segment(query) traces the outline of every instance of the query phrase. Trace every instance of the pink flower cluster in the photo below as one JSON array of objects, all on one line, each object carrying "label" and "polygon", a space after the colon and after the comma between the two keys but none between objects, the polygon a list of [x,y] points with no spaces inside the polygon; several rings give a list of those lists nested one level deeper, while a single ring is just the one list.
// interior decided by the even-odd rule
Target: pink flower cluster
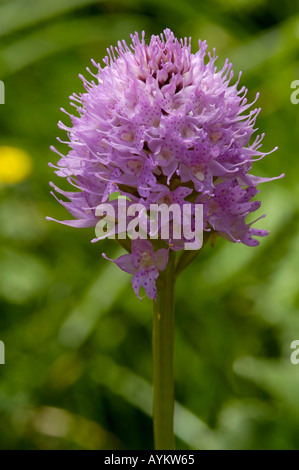
[{"label": "pink flower cluster", "polygon": [[[86,92],[72,95],[71,100],[78,112],[77,116],[70,115],[72,124],[69,128],[60,122],[59,127],[67,131],[69,152],[58,161],[56,174],[65,178],[79,191],[65,192],[52,185],[60,193],[67,198],[68,202],[59,200],[75,219],[61,222],[76,227],[94,227],[98,221],[94,211],[98,205],[109,200],[112,194],[117,193],[126,197],[128,204],[141,203],[147,207],[153,202],[187,204],[193,209],[196,203],[204,204],[204,230],[216,232],[231,241],[253,246],[259,243],[253,236],[265,236],[268,232],[255,229],[245,221],[247,215],[260,207],[260,202],[251,200],[258,193],[257,183],[272,180],[251,175],[252,164],[267,155],[260,150],[263,134],[250,143],[259,109],[251,109],[257,98],[251,103],[247,103],[245,86],[238,90],[240,78],[232,85],[232,66],[227,59],[221,70],[217,70],[215,53],[207,53],[207,43],[199,41],[199,49],[195,54],[191,53],[191,39],[178,40],[167,28],[161,36],[152,36],[147,46],[143,32],[141,40],[136,32],[132,37],[130,48],[123,40],[117,47],[108,49],[108,55],[104,60],[104,67],[92,60],[97,70],[91,83],[82,77]],[[162,252],[153,252],[149,241],[132,240],[132,255],[126,255],[117,261],[118,267],[134,274],[133,286],[138,296],[140,285],[144,287],[149,297],[155,298],[155,280],[165,264],[169,249],[178,250],[182,248],[182,240],[169,239],[165,244],[163,261],[157,261]]]}]

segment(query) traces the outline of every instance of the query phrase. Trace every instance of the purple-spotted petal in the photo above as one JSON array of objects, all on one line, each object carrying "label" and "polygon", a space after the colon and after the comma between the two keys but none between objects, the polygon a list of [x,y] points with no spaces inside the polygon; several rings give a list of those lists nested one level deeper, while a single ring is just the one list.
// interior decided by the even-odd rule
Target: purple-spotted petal
[{"label": "purple-spotted petal", "polygon": [[147,295],[150,299],[156,299],[157,292],[156,287],[155,281],[158,276],[158,270],[154,270],[147,272],[143,271],[139,271],[133,276],[132,281],[132,285],[135,292],[135,293],[140,300],[141,298],[139,294],[140,288],[141,287],[143,287]]}]

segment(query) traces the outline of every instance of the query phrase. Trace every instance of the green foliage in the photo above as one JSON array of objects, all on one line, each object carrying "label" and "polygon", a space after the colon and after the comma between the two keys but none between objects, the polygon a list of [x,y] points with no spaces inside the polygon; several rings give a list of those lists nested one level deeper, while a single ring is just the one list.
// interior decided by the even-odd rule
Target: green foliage
[{"label": "green foliage", "polygon": [[299,77],[299,53],[298,42],[299,16],[296,1],[269,2],[265,0],[211,1],[105,0],[1,0],[0,5],[0,79],[5,82],[6,104],[0,106],[1,144],[27,149],[33,160],[34,170],[28,179],[19,184],[0,187],[0,338],[6,345],[6,365],[0,365],[0,448],[5,449],[144,449],[152,447],[151,330],[151,302],[145,299],[141,303],[133,294],[129,276],[100,257],[102,250],[115,257],[119,248],[110,241],[92,245],[93,231],[73,229],[45,222],[46,214],[63,220],[65,212],[49,195],[48,180],[59,180],[46,165],[55,158],[48,149],[57,134],[65,138],[55,125],[62,118],[59,106],[68,108],[68,95],[83,88],[77,74],[84,72],[92,57],[100,61],[109,45],[137,30],[145,29],[147,37],[169,26],[178,36],[192,36],[194,52],[198,38],[207,39],[210,49],[216,46],[220,67],[227,56],[234,62],[235,75],[243,69],[242,83],[249,88],[249,100],[261,91],[259,128],[266,133],[265,148],[280,147],[279,151],[259,163],[261,176],[286,173],[285,179],[261,187],[262,211],[268,216],[259,224],[272,232],[256,249],[240,246],[218,239],[213,249],[209,244],[177,281],[175,374],[176,386],[176,433],[179,449],[299,449],[299,367],[290,363],[290,343],[299,338],[298,285],[299,245],[298,208],[298,146],[299,108],[290,103],[290,83]]}]

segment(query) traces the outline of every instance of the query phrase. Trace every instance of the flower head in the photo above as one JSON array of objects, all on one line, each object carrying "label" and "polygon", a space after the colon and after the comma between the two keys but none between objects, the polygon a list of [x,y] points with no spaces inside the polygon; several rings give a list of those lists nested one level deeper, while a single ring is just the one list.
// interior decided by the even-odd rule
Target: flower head
[{"label": "flower head", "polygon": [[[77,108],[78,116],[71,116],[71,127],[59,123],[59,127],[67,131],[69,138],[69,152],[58,161],[56,174],[66,179],[80,191],[67,192],[54,188],[68,198],[69,202],[60,201],[75,218],[61,223],[79,227],[95,226],[98,220],[95,210],[98,205],[108,200],[116,192],[126,197],[128,204],[144,203],[146,207],[153,202],[176,203],[191,206],[191,213],[196,202],[204,205],[204,230],[213,231],[229,240],[253,246],[259,243],[253,236],[265,236],[267,231],[253,229],[245,220],[247,215],[259,208],[260,202],[250,200],[257,194],[257,184],[266,180],[251,174],[252,164],[267,155],[259,149],[264,135],[258,136],[250,143],[259,108],[251,109],[258,97],[251,103],[247,103],[245,86],[238,90],[240,77],[232,84],[232,66],[227,59],[221,70],[217,70],[215,53],[207,53],[207,43],[199,41],[199,49],[195,54],[191,53],[191,39],[178,40],[170,30],[166,29],[160,36],[153,36],[147,46],[143,31],[141,39],[137,33],[131,36],[132,42],[129,48],[123,40],[117,47],[108,49],[108,55],[104,60],[104,67],[92,60],[97,70],[91,83],[81,76],[86,92],[71,97],[72,104]],[[134,274],[134,289],[138,296],[140,284],[144,286],[149,298],[154,296],[154,282],[160,269],[155,260],[150,242],[132,240],[132,255],[126,255],[115,262],[119,267]],[[165,245],[165,249],[181,250],[182,242],[169,239]],[[147,255],[137,260],[137,252],[144,248]]]}]

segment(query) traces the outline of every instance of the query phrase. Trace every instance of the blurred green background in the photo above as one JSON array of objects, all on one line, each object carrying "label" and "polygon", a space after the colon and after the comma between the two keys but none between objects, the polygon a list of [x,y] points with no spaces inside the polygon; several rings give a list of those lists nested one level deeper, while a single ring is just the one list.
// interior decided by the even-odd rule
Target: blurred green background
[{"label": "blurred green background", "polygon": [[227,56],[233,63],[236,76],[243,69],[241,84],[248,87],[250,101],[259,90],[262,110],[257,123],[261,132],[265,131],[264,150],[270,150],[277,144],[280,150],[255,165],[254,174],[272,176],[285,172],[285,179],[261,185],[262,212],[268,216],[256,226],[270,230],[270,236],[262,240],[259,248],[249,248],[218,239],[214,248],[206,246],[198,258],[182,275],[177,284],[175,369],[177,447],[183,449],[299,449],[299,366],[291,363],[291,341],[299,339],[299,299],[298,152],[299,107],[290,103],[291,82],[299,78],[299,2],[254,0],[212,0],[208,2],[187,0],[1,0],[0,5],[0,78],[5,84],[6,104],[0,106],[1,146],[24,150],[30,157],[13,151],[8,165],[5,149],[0,150],[0,307],[0,338],[6,345],[6,364],[0,366],[0,449],[148,449],[153,447],[151,415],[151,302],[145,298],[141,303],[133,294],[129,276],[101,257],[102,250],[115,257],[119,250],[113,243],[89,244],[94,235],[92,229],[79,230],[44,221],[47,215],[60,219],[68,218],[67,213],[49,194],[49,179],[61,185],[60,180],[46,164],[57,159],[48,149],[58,135],[65,140],[65,134],[57,129],[57,120],[68,121],[58,108],[63,107],[70,111],[68,95],[84,90],[77,74],[84,73],[92,58],[101,61],[107,47],[122,38],[128,41],[130,32],[146,30],[146,39],[169,26],[178,37],[192,36],[192,52],[197,51],[197,39],[207,39],[210,51],[216,46],[219,69]]}]

